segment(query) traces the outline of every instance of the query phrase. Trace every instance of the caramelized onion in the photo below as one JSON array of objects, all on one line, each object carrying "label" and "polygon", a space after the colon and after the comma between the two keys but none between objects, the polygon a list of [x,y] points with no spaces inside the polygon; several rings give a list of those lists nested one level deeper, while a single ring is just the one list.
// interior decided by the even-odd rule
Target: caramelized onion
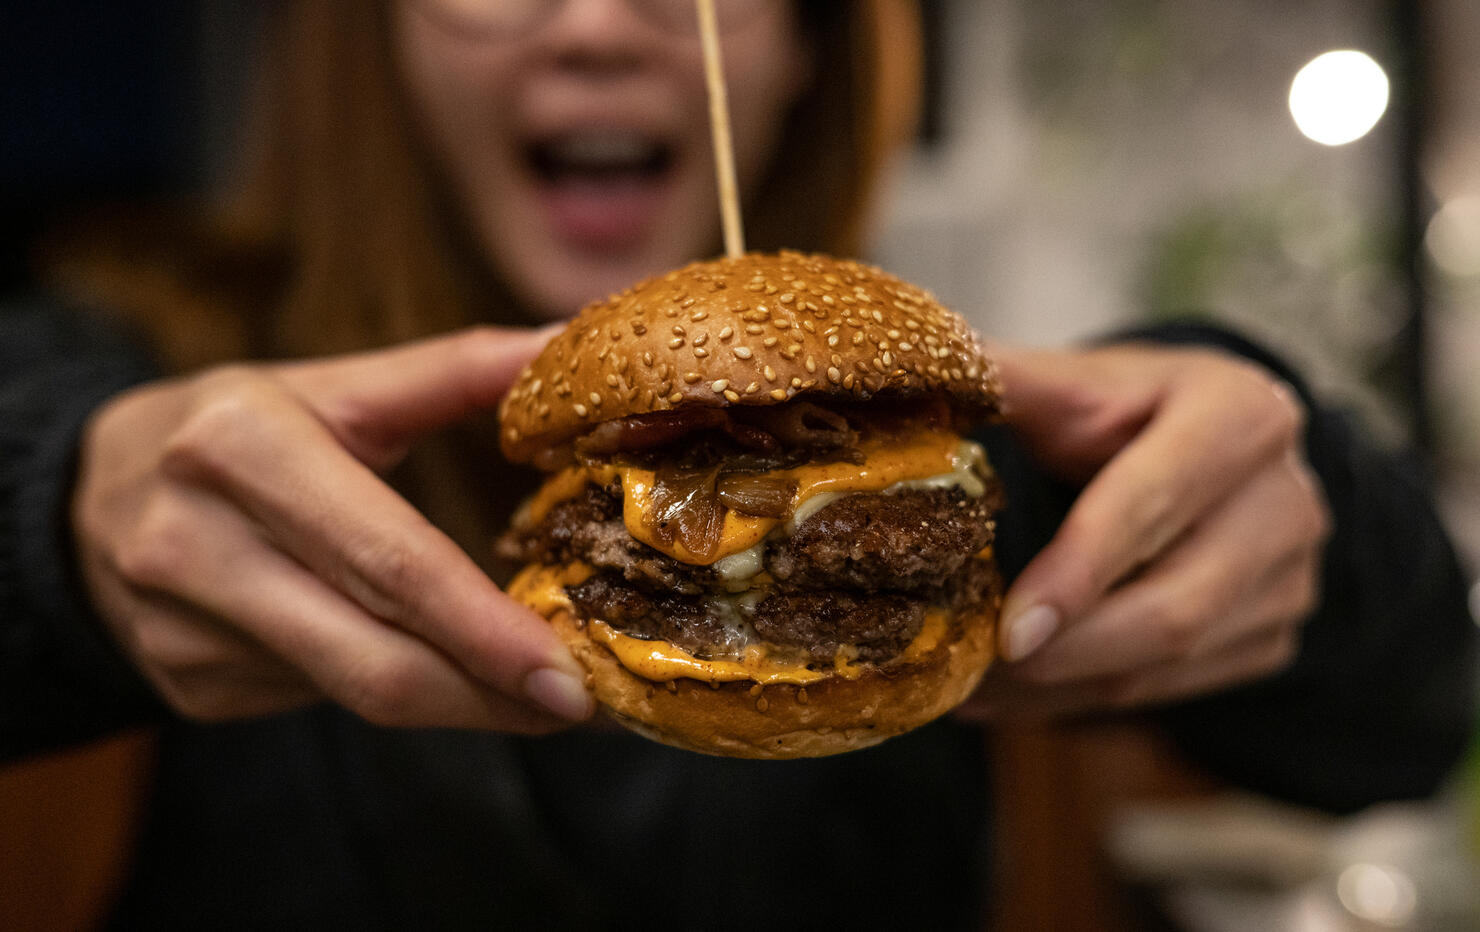
[{"label": "caramelized onion", "polygon": [[856,444],[858,436],[842,414],[809,402],[799,401],[790,404],[763,409],[760,425],[786,447],[815,450],[841,448]]},{"label": "caramelized onion", "polygon": [[797,488],[795,481],[773,476],[750,474],[730,474],[721,477],[717,483],[718,500],[725,506],[736,511],[752,516],[782,518],[789,514]]},{"label": "caramelized onion", "polygon": [[717,493],[718,465],[705,469],[664,468],[656,472],[653,491],[653,505],[647,517],[659,539],[668,542],[676,541],[702,562],[709,562],[717,552],[723,527],[724,509]]}]

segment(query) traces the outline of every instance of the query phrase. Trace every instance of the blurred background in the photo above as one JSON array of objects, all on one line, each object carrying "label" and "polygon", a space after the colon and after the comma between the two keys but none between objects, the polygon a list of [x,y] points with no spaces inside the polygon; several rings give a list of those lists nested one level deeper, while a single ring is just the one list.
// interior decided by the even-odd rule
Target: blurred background
[{"label": "blurred background", "polygon": [[[998,338],[1040,344],[1082,339],[1148,319],[1205,314],[1279,347],[1327,394],[1361,411],[1385,443],[1416,445],[1430,461],[1446,517],[1472,570],[1480,564],[1480,6],[1472,0],[926,0],[929,96],[916,149],[892,181],[871,258],[928,287]],[[1016,815],[1018,854],[1006,858],[1009,928],[1341,929],[1479,929],[1480,776],[1460,772],[1443,799],[1338,821],[1213,794],[1194,777],[1169,774],[1155,747],[1123,734],[1023,735],[1003,759],[1060,782],[1054,810]],[[99,202],[175,195],[208,188],[226,167],[264,5],[214,0],[58,0],[11,6],[0,37],[0,285],[10,292],[27,286],[27,252],[43,229]]]}]

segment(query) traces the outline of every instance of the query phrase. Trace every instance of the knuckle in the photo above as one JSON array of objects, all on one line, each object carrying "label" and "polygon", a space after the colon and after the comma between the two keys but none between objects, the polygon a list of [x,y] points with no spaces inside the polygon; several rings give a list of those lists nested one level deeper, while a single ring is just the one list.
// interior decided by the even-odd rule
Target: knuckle
[{"label": "knuckle", "polygon": [[1205,638],[1206,620],[1203,614],[1186,607],[1183,602],[1161,605],[1147,628],[1162,658],[1174,661],[1182,661],[1195,658],[1200,652]]},{"label": "knuckle", "polygon": [[1254,427],[1254,436],[1270,449],[1281,450],[1297,447],[1304,433],[1307,418],[1304,406],[1295,391],[1284,381],[1259,364],[1247,360],[1235,359],[1229,370],[1228,396],[1248,399],[1247,409],[1257,413],[1258,420]]},{"label": "knuckle", "polygon": [[418,722],[417,711],[426,694],[427,683],[419,664],[412,659],[398,653],[386,655],[362,663],[349,677],[343,702],[352,711],[370,723],[383,726],[409,725]]},{"label": "knuckle", "polygon": [[137,588],[156,590],[170,590],[188,570],[197,547],[197,534],[188,509],[168,494],[155,494],[144,507],[132,529],[119,544],[113,556],[113,562],[118,575],[127,583]]},{"label": "knuckle", "polygon": [[404,623],[414,611],[413,601],[429,582],[429,571],[420,555],[409,540],[365,543],[349,551],[348,563],[353,579],[346,582],[367,610],[383,620]]},{"label": "knuckle", "polygon": [[204,482],[228,474],[240,463],[238,452],[249,445],[269,417],[266,413],[276,402],[277,388],[271,380],[246,366],[228,366],[201,377],[197,399],[181,423],[164,443],[161,456],[161,469],[169,477]]}]

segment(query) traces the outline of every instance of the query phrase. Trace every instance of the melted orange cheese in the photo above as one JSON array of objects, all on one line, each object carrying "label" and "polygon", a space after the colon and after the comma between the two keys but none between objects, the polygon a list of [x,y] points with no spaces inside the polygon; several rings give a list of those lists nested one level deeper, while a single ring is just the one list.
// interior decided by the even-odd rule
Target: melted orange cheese
[{"label": "melted orange cheese", "polygon": [[701,659],[666,641],[638,639],[618,632],[602,621],[594,620],[589,623],[591,638],[606,646],[628,670],[650,681],[665,681],[687,678],[708,682],[752,681],[764,685],[782,684],[805,685],[823,678],[825,674],[800,663],[788,662],[771,657],[762,645],[753,645],[745,651],[741,660],[735,661]]},{"label": "melted orange cheese", "polygon": [[[879,491],[899,482],[925,479],[953,472],[958,467],[959,435],[943,431],[925,430],[903,437],[881,436],[879,432],[860,445],[864,460],[862,465],[844,462],[807,464],[769,474],[796,483],[797,490],[791,504],[792,515],[808,500],[820,495]],[[693,564],[705,563],[677,541],[663,542],[645,516],[651,507],[655,471],[635,466],[595,464],[570,467],[548,481],[529,505],[526,519],[535,524],[556,504],[578,494],[588,482],[603,485],[619,479],[624,496],[623,521],[632,537],[682,562]],[[752,516],[726,510],[719,548],[711,562],[753,547],[785,519]]]},{"label": "melted orange cheese", "polygon": [[[843,645],[834,657],[832,671],[810,669],[803,661],[776,656],[762,644],[750,645],[739,660],[704,660],[666,641],[641,639],[624,634],[598,619],[587,622],[591,639],[607,648],[626,669],[647,680],[661,682],[686,678],[709,683],[748,681],[763,685],[786,684],[803,686],[833,675],[852,680],[863,674],[866,665],[855,663],[856,650]],[[588,565],[577,563],[562,567],[532,565],[521,571],[507,589],[509,595],[548,617],[557,610],[574,611],[563,587],[580,583],[593,572]],[[904,662],[918,662],[939,646],[946,634],[949,616],[943,609],[929,609],[921,630],[900,655]]]},{"label": "melted orange cheese", "polygon": [[506,587],[506,592],[509,596],[547,618],[559,610],[573,612],[574,608],[565,592],[565,586],[578,585],[592,575],[595,569],[579,561],[561,567],[532,564],[522,569]]}]

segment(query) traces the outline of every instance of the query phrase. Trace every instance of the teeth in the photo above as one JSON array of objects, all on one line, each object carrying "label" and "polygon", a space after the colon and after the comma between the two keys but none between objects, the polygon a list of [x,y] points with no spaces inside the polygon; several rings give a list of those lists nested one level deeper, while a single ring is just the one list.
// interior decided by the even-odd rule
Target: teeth
[{"label": "teeth", "polygon": [[659,155],[660,145],[648,137],[636,132],[610,131],[593,131],[565,136],[550,142],[545,149],[550,157],[569,166],[600,168],[640,165],[649,162]]}]

